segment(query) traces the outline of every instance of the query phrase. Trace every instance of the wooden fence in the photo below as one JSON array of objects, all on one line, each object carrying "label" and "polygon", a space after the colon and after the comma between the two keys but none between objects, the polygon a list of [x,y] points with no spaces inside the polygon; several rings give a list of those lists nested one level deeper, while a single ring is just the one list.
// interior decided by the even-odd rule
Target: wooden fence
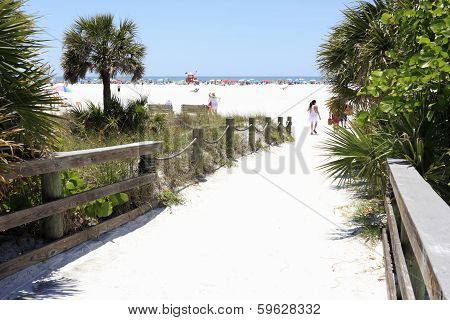
[{"label": "wooden fence", "polygon": [[173,113],[173,107],[172,105],[160,104],[148,104],[146,107],[148,108],[146,109],[152,113],[164,113],[169,114]]},{"label": "wooden fence", "polygon": [[[53,256],[113,229],[143,214],[153,208],[155,203],[146,204],[127,213],[114,217],[69,236],[64,236],[64,214],[68,210],[89,202],[111,195],[137,188],[154,182],[157,177],[154,161],[171,159],[180,155],[192,146],[193,170],[197,176],[203,175],[203,144],[217,145],[222,138],[226,136],[226,154],[229,159],[234,158],[234,132],[249,130],[248,141],[251,150],[256,152],[255,132],[265,132],[266,142],[271,143],[270,133],[271,119],[267,118],[263,130],[258,130],[255,118],[250,118],[248,127],[242,129],[235,127],[233,118],[227,118],[225,131],[217,141],[209,141],[204,138],[204,128],[194,128],[191,142],[182,150],[166,157],[159,157],[155,155],[162,150],[162,142],[149,141],[110,147],[68,152],[56,152],[49,158],[9,164],[7,169],[7,173],[2,175],[7,179],[14,179],[35,176],[41,176],[41,187],[43,204],[9,214],[0,216],[0,232],[43,219],[43,231],[45,237],[54,241],[44,246],[0,264],[0,279],[29,266],[46,260]],[[139,157],[139,176],[101,187],[64,197],[61,176],[61,171],[116,160]],[[283,118],[279,116],[278,121],[279,134],[283,135],[283,128],[290,136],[292,123],[290,116],[284,128]]]},{"label": "wooden fence", "polygon": [[202,113],[206,113],[208,109],[208,106],[206,105],[192,105],[182,104],[181,107],[181,112],[184,113],[192,113],[197,114]]},{"label": "wooden fence", "polygon": [[385,205],[387,216],[387,231],[383,228],[382,235],[385,261],[388,295],[390,299],[449,299],[450,295],[450,208],[436,193],[414,168],[404,161],[400,160],[388,160],[389,177],[391,189],[387,193],[385,197]]}]

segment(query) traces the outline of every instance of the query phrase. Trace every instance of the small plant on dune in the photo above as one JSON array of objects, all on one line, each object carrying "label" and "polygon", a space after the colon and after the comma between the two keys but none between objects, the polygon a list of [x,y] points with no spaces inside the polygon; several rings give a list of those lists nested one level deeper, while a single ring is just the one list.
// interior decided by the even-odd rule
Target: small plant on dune
[{"label": "small plant on dune", "polygon": [[357,234],[368,242],[372,244],[376,244],[380,238],[381,234],[381,230],[386,224],[386,217],[383,205],[378,199],[373,199],[369,200],[360,200],[356,201],[354,205],[350,209],[350,218],[352,225],[356,226],[357,230]]},{"label": "small plant on dune", "polygon": [[271,138],[272,142],[276,144],[277,145],[281,144],[282,142],[282,140],[277,130],[272,129],[271,132]]},{"label": "small plant on dune", "polygon": [[158,198],[161,203],[162,204],[167,207],[171,208],[171,207],[183,204],[185,201],[181,194],[173,191],[169,189],[165,189],[159,194]]},{"label": "small plant on dune", "polygon": [[147,99],[146,97],[141,97],[137,99],[130,100],[124,108],[122,114],[118,117],[120,121],[120,126],[122,131],[126,131],[142,133],[145,128],[146,123],[150,117],[148,112],[145,106]]},{"label": "small plant on dune", "polygon": [[[70,109],[69,113],[74,119],[76,124],[81,124],[85,130],[89,131],[93,130],[98,131],[104,130],[107,124],[106,118],[100,106],[95,104],[91,102],[88,102],[85,108],[76,106]],[[77,125],[77,129],[79,128]]]},{"label": "small plant on dune", "polygon": [[[81,123],[87,131],[93,130],[99,132],[104,132],[105,134],[118,133],[126,133],[128,134],[141,133],[146,129],[147,125],[154,121],[149,121],[150,116],[145,106],[147,99],[145,96],[130,100],[124,105],[117,96],[112,96],[109,102],[109,113],[105,113],[101,106],[90,102],[84,107],[73,106],[68,114],[75,120],[72,124],[76,124],[73,129],[80,131],[79,124]],[[162,118],[165,115],[155,115],[160,118],[155,119],[158,133],[165,122]]]},{"label": "small plant on dune", "polygon": [[168,116],[164,114],[155,114],[150,117],[146,127],[150,130],[155,134],[160,134],[164,132],[168,125]]},{"label": "small plant on dune", "polygon": [[260,138],[257,138],[255,144],[256,150],[261,150],[259,149],[265,150],[265,151],[269,149],[269,146],[263,142],[264,141]]}]

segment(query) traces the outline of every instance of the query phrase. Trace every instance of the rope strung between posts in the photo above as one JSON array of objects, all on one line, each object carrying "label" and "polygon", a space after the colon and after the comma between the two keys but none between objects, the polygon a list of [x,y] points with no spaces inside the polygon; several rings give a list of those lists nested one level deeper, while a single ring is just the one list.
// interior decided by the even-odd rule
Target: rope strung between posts
[{"label": "rope strung between posts", "polygon": [[241,128],[236,127],[234,128],[236,131],[243,132],[249,130],[250,126],[245,126],[247,127]]},{"label": "rope strung between posts", "polygon": [[264,132],[267,127],[269,124],[270,123],[266,123],[266,124],[260,131],[255,125],[255,128],[256,132],[260,133]]},{"label": "rope strung between posts", "polygon": [[192,146],[197,139],[198,138],[194,138],[184,149],[180,150],[180,151],[168,156],[164,157],[156,157],[155,155],[154,159],[159,160],[169,160],[174,158],[180,155],[186,151],[190,146]]},{"label": "rope strung between posts", "polygon": [[227,126],[221,136],[217,139],[213,141],[208,141],[210,140],[203,139],[203,143],[204,142],[207,144],[212,144],[210,145],[218,143],[225,135],[227,131],[229,128],[229,126]]}]

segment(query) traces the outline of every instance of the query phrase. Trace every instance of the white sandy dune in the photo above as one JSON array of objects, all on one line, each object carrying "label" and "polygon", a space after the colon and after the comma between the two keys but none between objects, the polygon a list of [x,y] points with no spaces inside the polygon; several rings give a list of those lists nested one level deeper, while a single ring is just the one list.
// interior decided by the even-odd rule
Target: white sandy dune
[{"label": "white sandy dune", "polygon": [[[283,86],[274,84],[241,86],[237,85],[230,86],[208,85],[203,84],[198,86],[169,84],[167,85],[146,85],[122,84],[120,93],[118,93],[118,85],[114,84],[111,87],[112,94],[125,101],[143,96],[147,96],[149,102],[155,104],[165,104],[169,99],[172,103],[176,112],[180,112],[181,104],[207,104],[209,92],[213,92],[220,98],[219,107],[219,111],[223,114],[232,114],[237,113],[241,114],[264,113],[270,116],[277,116],[281,110],[286,109],[298,102],[301,97],[305,97],[319,90],[324,86],[316,85],[303,85]],[[71,93],[63,94],[74,104],[79,101],[82,105],[89,101],[99,104],[102,100],[102,84],[76,84],[70,86]],[[200,90],[197,92],[193,92],[195,88]]]},{"label": "white sandy dune", "polygon": [[[189,187],[182,192],[187,202],[174,208],[154,211],[109,233],[40,264],[25,270],[0,282],[0,298],[117,299],[339,299],[387,299],[380,246],[374,249],[367,246],[358,238],[347,235],[350,227],[336,208],[351,202],[350,195],[344,190],[338,189],[315,168],[322,160],[316,147],[323,135],[326,119],[324,115],[318,136],[304,135],[307,102],[314,97],[322,104],[327,94],[326,88],[318,86],[290,87],[281,93],[285,97],[279,100],[276,94],[270,99],[252,94],[244,96],[245,88],[236,93],[227,95],[227,87],[215,90],[223,97],[223,110],[230,111],[235,101],[245,99],[249,101],[247,112],[269,110],[272,117],[306,97],[306,101],[300,103],[284,115],[293,115],[297,139],[296,143],[274,147],[268,152],[263,152],[240,159],[232,169],[223,168],[202,183]],[[153,90],[169,90],[169,86]],[[180,97],[172,100],[182,101],[183,92]],[[159,92],[159,96],[162,100],[165,94]],[[312,97],[308,97],[313,91],[317,91]]]}]

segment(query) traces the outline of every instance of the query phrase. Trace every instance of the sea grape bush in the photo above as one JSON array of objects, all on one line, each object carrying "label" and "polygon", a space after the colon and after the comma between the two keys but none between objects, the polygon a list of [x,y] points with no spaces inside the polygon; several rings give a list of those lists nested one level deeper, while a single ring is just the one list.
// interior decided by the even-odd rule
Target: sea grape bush
[{"label": "sea grape bush", "polygon": [[[111,215],[114,207],[124,204],[129,201],[128,195],[125,193],[119,193],[102,198],[92,201],[77,208],[82,211],[88,216],[94,218],[103,218],[107,217]],[[88,185],[82,178],[78,171],[72,170],[67,171],[63,172],[62,176],[63,186],[63,192],[64,196],[68,196],[76,194],[88,190]]]}]

